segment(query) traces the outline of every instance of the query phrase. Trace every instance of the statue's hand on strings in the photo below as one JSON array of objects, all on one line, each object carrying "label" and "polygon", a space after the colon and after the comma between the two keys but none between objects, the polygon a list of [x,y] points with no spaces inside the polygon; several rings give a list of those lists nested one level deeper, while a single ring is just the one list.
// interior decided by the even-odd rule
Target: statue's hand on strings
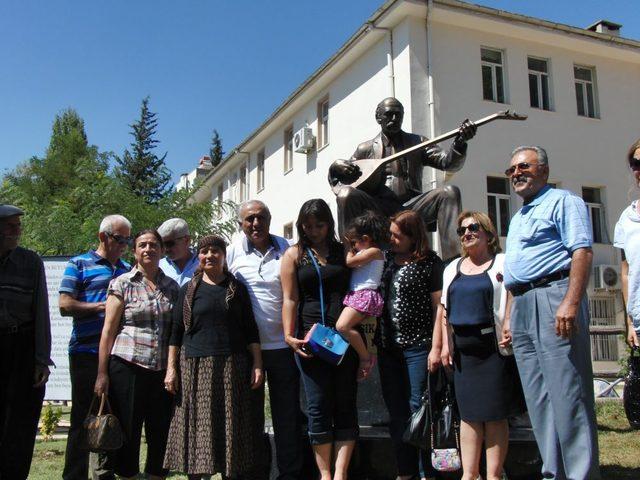
[{"label": "statue's hand on strings", "polygon": [[346,160],[336,160],[331,167],[331,174],[341,182],[349,184],[353,182],[359,178],[362,174],[362,172],[358,165]]}]

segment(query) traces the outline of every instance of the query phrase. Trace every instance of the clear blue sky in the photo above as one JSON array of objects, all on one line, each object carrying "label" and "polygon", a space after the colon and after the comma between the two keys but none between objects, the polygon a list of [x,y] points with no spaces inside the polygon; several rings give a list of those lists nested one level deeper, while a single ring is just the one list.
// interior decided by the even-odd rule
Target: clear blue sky
[{"label": "clear blue sky", "polygon": [[[97,1],[75,0],[1,0],[0,13],[0,173],[35,155],[43,155],[49,141],[51,124],[56,113],[71,106],[84,118],[89,141],[103,150],[121,153],[131,140],[128,126],[138,115],[141,98],[151,95],[151,109],[159,114],[159,153],[168,152],[167,162],[177,180],[178,174],[193,169],[201,155],[207,153],[213,128],[218,129],[228,152],[250,133],[323,62],[334,53],[381,4],[384,0],[280,0],[276,1],[240,0],[119,0]],[[476,0],[483,5],[581,27],[603,18],[623,24],[622,35],[640,40],[640,6],[638,0]]]}]

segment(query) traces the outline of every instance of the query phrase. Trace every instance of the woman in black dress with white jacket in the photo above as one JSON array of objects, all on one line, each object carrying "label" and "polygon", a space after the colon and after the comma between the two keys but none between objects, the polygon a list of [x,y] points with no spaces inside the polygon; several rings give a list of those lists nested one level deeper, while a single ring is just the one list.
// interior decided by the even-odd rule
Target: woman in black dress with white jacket
[{"label": "woman in black dress with white jacket", "polygon": [[487,480],[500,480],[503,476],[503,465],[507,453],[509,429],[507,417],[523,412],[523,406],[516,366],[510,347],[510,334],[502,329],[508,306],[507,296],[502,277],[504,255],[500,253],[499,241],[495,228],[487,215],[480,212],[463,212],[458,219],[458,233],[461,239],[462,257],[450,263],[444,271],[441,302],[445,310],[445,324],[442,357],[443,364],[448,365],[453,358],[455,392],[462,422],[460,435],[463,470],[463,480],[475,480],[479,478],[479,466],[483,441],[486,448]]}]

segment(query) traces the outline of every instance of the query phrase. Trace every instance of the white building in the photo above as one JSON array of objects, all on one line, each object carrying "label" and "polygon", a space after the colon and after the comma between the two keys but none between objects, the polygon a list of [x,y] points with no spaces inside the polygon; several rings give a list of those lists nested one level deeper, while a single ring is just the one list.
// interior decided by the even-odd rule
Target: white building
[{"label": "white building", "polygon": [[[335,209],[335,199],[326,179],[329,165],[336,159],[350,157],[358,143],[373,137],[380,131],[373,114],[378,101],[395,95],[405,106],[404,130],[433,137],[455,128],[464,118],[477,119],[506,108],[530,116],[526,122],[497,121],[481,128],[469,146],[466,166],[450,178],[437,170],[425,169],[424,185],[441,185],[445,180],[461,187],[463,208],[488,210],[504,234],[510,217],[521,206],[503,174],[513,147],[523,144],[540,145],[548,149],[552,183],[580,194],[590,204],[596,239],[594,265],[619,265],[619,255],[611,245],[614,223],[629,199],[632,184],[625,162],[626,149],[640,134],[640,42],[619,37],[620,25],[601,20],[587,30],[452,0],[387,0],[341,48],[282,103],[278,109],[231,152],[224,162],[206,175],[204,185],[194,196],[197,201],[244,200],[255,197],[268,204],[273,215],[272,232],[293,237],[298,209],[305,199],[323,197]],[[594,315],[605,325],[612,323],[616,310],[621,323],[621,305],[608,293],[601,298],[592,290]],[[617,359],[615,336],[594,336],[594,359]],[[307,125],[315,137],[315,147],[306,153],[298,153],[292,138]],[[615,364],[602,364],[615,371]],[[594,281],[601,273],[595,268]]]}]

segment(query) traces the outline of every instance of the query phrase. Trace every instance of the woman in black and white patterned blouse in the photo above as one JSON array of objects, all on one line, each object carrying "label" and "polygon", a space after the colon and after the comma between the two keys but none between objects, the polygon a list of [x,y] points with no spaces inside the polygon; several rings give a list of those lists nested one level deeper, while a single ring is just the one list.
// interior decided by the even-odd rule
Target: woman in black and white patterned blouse
[{"label": "woman in black and white patterned blouse", "polygon": [[441,259],[428,246],[426,229],[420,216],[415,211],[404,211],[391,218],[391,247],[387,255],[382,281],[383,295],[385,305],[376,336],[381,383],[384,400],[390,415],[390,433],[395,450],[398,468],[398,479],[430,478],[435,476],[427,456],[402,441],[402,436],[411,412],[419,408],[420,400],[426,385],[427,377],[428,358],[434,322],[441,295],[443,266]]}]

